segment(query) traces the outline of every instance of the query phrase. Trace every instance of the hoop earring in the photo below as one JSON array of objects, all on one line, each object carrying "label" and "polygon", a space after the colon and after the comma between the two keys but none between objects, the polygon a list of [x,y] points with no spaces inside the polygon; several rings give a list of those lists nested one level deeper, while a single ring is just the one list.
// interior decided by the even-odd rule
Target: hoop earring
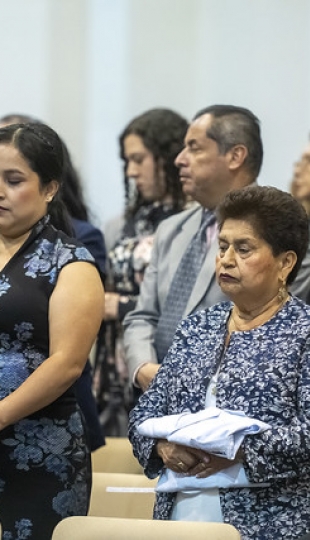
[{"label": "hoop earring", "polygon": [[282,282],[279,288],[278,292],[277,297],[280,303],[284,301],[286,299],[287,295],[287,289],[286,284],[284,280],[282,280]]}]

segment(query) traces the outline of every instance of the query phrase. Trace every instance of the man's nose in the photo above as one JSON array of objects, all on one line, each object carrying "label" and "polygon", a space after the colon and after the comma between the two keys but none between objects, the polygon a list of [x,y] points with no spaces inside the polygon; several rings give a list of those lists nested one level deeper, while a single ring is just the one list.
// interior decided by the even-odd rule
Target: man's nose
[{"label": "man's nose", "polygon": [[175,161],[175,165],[180,168],[182,165],[183,167],[186,162],[186,148],[183,148],[180,153],[176,156]]}]

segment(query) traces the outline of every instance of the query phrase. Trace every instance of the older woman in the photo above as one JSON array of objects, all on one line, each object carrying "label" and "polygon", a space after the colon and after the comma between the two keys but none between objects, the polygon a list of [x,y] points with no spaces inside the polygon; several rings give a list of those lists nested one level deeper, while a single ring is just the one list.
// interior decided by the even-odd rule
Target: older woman
[{"label": "older woman", "polygon": [[[192,315],[180,323],[172,345],[155,379],[130,415],[129,435],[135,453],[148,476],[153,478],[168,471],[182,476],[195,487],[167,492],[158,491],[154,514],[155,519],[205,520],[229,522],[240,530],[243,539],[273,540],[277,538],[295,539],[304,534],[310,526],[310,504],[308,493],[310,474],[310,307],[289,293],[289,287],[297,273],[307,248],[308,238],[308,220],[303,207],[290,195],[275,188],[256,186],[228,193],[218,210],[219,228],[219,249],[216,263],[217,279],[223,291],[231,300]],[[141,425],[146,419],[162,417],[161,423],[172,415],[202,411],[210,405],[234,415],[244,413],[246,418],[264,422],[267,429],[246,436],[232,460],[201,449],[197,443],[197,431],[193,427],[192,443],[187,445],[169,441],[162,437],[141,435]],[[230,478],[224,488],[218,481],[221,472]],[[228,475],[235,465],[239,467],[238,479]],[[212,488],[205,488],[207,480]]]}]

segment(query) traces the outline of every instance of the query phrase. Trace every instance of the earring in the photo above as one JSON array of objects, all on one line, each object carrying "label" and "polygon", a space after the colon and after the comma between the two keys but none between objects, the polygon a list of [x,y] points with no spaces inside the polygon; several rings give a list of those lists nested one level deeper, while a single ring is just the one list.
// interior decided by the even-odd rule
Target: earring
[{"label": "earring", "polygon": [[287,289],[285,281],[282,278],[282,282],[279,288],[277,297],[278,297],[279,302],[281,303],[286,299],[287,295]]},{"label": "earring", "polygon": [[48,197],[47,199],[46,197],[46,202],[48,203],[52,202],[53,198],[52,197]]}]

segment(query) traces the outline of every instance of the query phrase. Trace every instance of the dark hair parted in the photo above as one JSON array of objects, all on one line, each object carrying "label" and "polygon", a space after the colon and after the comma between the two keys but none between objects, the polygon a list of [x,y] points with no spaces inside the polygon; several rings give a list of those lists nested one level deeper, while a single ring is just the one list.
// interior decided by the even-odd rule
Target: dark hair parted
[{"label": "dark hair parted", "polygon": [[253,181],[256,179],[260,171],[263,159],[263,148],[260,130],[260,124],[258,118],[248,109],[232,105],[212,105],[201,110],[195,115],[194,120],[203,115],[210,114],[213,118],[211,126],[207,131],[206,135],[217,143],[220,153],[224,155],[232,148],[239,144],[244,145],[248,151],[244,164],[253,177]]},{"label": "dark hair parted", "polygon": [[[66,145],[62,139],[63,151],[63,166],[61,188],[60,194],[71,217],[85,221],[89,220],[89,212],[84,199],[81,181],[72,161],[67,145]],[[33,123],[43,124],[41,121],[23,113],[11,113],[0,118],[0,125],[3,124],[5,126],[10,124]]]},{"label": "dark hair parted", "polygon": [[[184,145],[184,139],[188,128],[188,124],[187,120],[177,113],[169,109],[163,108],[153,108],[134,118],[124,129],[119,138],[121,158],[125,161],[125,169],[126,167],[126,159],[124,153],[124,141],[126,137],[132,134],[139,136],[142,140],[144,145],[153,155],[156,166],[158,167],[162,164],[165,175],[167,194],[171,195],[174,208],[180,210],[184,208],[185,198],[179,178],[179,172],[174,162],[176,157],[182,149]],[[131,211],[135,212],[143,203],[142,197],[138,194]],[[125,173],[125,187],[126,205],[131,204],[129,200],[129,183]]]},{"label": "dark hair parted", "polygon": [[297,261],[287,280],[288,285],[292,283],[295,279],[307,250],[309,239],[309,228],[307,215],[302,205],[291,195],[274,187],[262,186],[251,186],[229,192],[224,198],[217,208],[217,214],[220,231],[226,219],[244,220],[252,226],[257,235],[269,245],[275,257],[287,251],[294,251],[297,256]]},{"label": "dark hair parted", "polygon": [[21,113],[12,113],[5,115],[0,118],[0,124],[5,125],[15,124],[20,123],[41,123],[41,121],[40,121],[34,117]]},{"label": "dark hair parted", "polygon": [[[41,187],[48,185],[53,179],[61,185],[63,174],[64,159],[62,142],[60,138],[54,130],[48,126],[40,122],[34,123],[26,123],[10,124],[0,129],[0,144],[9,144],[13,145],[27,162],[32,170],[38,175]],[[55,227],[64,231],[70,235],[72,232],[69,216],[58,190],[52,201],[48,205],[48,212],[51,217],[51,222]]]}]

